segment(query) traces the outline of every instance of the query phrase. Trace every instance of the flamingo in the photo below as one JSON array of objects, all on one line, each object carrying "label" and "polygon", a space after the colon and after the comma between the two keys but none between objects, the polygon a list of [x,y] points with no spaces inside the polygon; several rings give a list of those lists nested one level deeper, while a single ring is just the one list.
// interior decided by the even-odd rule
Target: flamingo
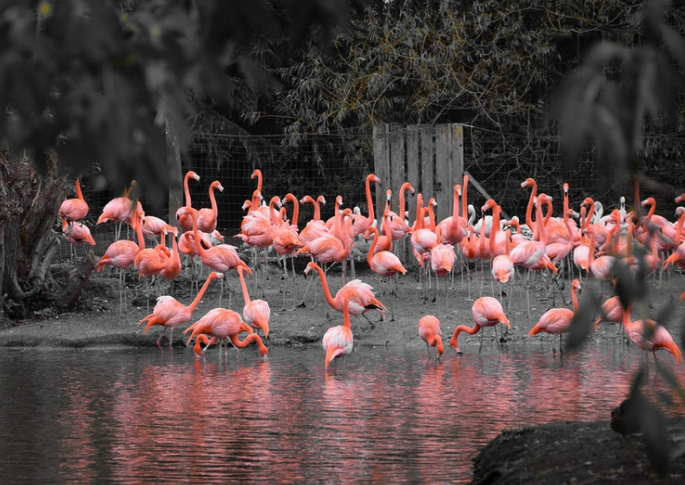
[{"label": "flamingo", "polygon": [[393,253],[389,251],[380,251],[376,252],[376,248],[378,241],[378,231],[375,227],[371,227],[369,230],[373,236],[372,242],[367,254],[367,261],[371,270],[382,278],[388,278],[398,273],[406,274],[406,270],[397,256]]},{"label": "flamingo", "polygon": [[[192,208],[191,199],[189,188],[189,181],[192,177],[195,181],[200,181],[200,176],[193,171],[188,171],[184,177],[184,186],[185,204],[182,208]],[[192,221],[188,212],[178,213],[182,210],[179,208],[176,213],[176,218],[179,225],[183,231],[190,231],[192,228]]]},{"label": "flamingo", "polygon": [[363,314],[372,309],[379,310],[383,316],[386,311],[386,307],[376,298],[373,292],[373,288],[368,284],[356,279],[347,283],[337,292],[335,298],[331,295],[325,272],[319,265],[310,261],[304,271],[305,275],[315,269],[318,273],[320,278],[325,299],[332,308],[338,312],[342,312],[344,306],[348,306],[350,314],[357,316],[364,316],[373,328],[374,324]]},{"label": "flamingo", "polygon": [[251,301],[243,273],[244,272],[243,268],[239,266],[237,270],[240,279],[242,291],[244,299],[243,317],[245,322],[252,327],[255,331],[261,329],[265,338],[268,338],[270,317],[270,308],[268,302],[259,299]]},{"label": "flamingo", "polygon": [[404,182],[401,186],[399,193],[399,200],[398,213],[394,213],[392,210],[388,213],[390,230],[393,241],[398,241],[404,238],[410,232],[410,228],[405,218],[405,198],[404,194],[407,190],[413,195],[415,191],[409,182]]},{"label": "flamingo", "polygon": [[168,225],[165,221],[158,217],[141,214],[142,231],[144,236],[150,238],[154,238],[154,237],[162,234],[164,227]]},{"label": "flamingo", "polygon": [[[205,249],[201,243],[201,237],[197,225],[198,216],[196,209],[183,207],[179,210],[182,215],[189,211],[193,222],[193,231],[195,246],[199,256],[203,264],[221,273],[225,273],[231,269],[241,266],[247,274],[252,274],[252,271],[246,263],[242,261],[235,247],[228,244],[221,244]],[[223,291],[223,285],[220,294],[219,303],[220,305]]]},{"label": "flamingo", "polygon": [[325,360],[325,370],[327,370],[330,363],[334,358],[349,355],[352,351],[354,346],[353,335],[351,328],[349,302],[349,295],[345,295],[342,300],[343,325],[334,326],[327,330],[322,340],[322,346],[326,353]]},{"label": "flamingo", "polygon": [[418,323],[418,330],[419,336],[426,342],[429,361],[431,358],[430,347],[436,347],[436,359],[439,360],[441,355],[444,353],[444,349],[441,338],[440,322],[438,318],[432,315],[426,315],[421,318]]},{"label": "flamingo", "polygon": [[350,227],[351,221],[348,216],[351,214],[351,209],[347,208],[341,213],[336,214],[336,223],[338,231],[342,238],[338,237],[332,233],[326,234],[312,241],[298,250],[295,255],[308,254],[321,263],[325,264],[345,261],[351,250],[352,242],[343,227]]},{"label": "flamingo", "polygon": [[62,222],[62,231],[65,239],[72,244],[76,244],[87,243],[91,245],[97,245],[93,238],[88,227],[83,223],[76,221],[68,222],[65,218]]},{"label": "flamingo", "polygon": [[451,273],[456,259],[456,254],[452,245],[440,243],[441,237],[441,232],[442,228],[438,228],[436,234],[438,243],[430,251],[430,261],[431,269],[436,276],[435,293],[433,301],[436,301],[437,297],[439,276],[446,276]]},{"label": "flamingo", "polygon": [[126,189],[121,197],[114,198],[105,205],[101,214],[96,221],[96,225],[113,220],[117,225],[115,231],[115,239],[119,239],[120,229],[121,223],[126,222],[130,223],[134,212],[138,211],[142,211],[142,206],[139,200],[134,207],[130,195],[136,185],[136,181],[132,181],[130,186]]},{"label": "flamingo", "polygon": [[119,278],[119,315],[121,316],[126,305],[125,274],[125,270],[131,266],[134,262],[135,257],[139,250],[138,246],[134,241],[122,239],[112,242],[103,255],[96,264],[96,271],[101,271],[104,267],[109,265],[118,268]]},{"label": "flamingo", "polygon": [[73,221],[83,219],[89,213],[89,204],[85,201],[80,184],[80,180],[78,177],[75,182],[75,186],[76,198],[65,199],[60,206],[59,212],[59,216],[68,221]]},{"label": "flamingo", "polygon": [[196,358],[201,358],[203,354],[202,343],[207,348],[215,344],[216,339],[210,339],[207,335],[203,334],[196,335],[195,344],[193,348],[194,355],[195,353]]},{"label": "flamingo", "polygon": [[590,232],[589,258],[588,263],[591,273],[599,280],[610,280],[612,276],[611,271],[612,266],[615,259],[613,256],[606,256],[595,257],[594,253],[597,229],[593,226],[586,227],[586,232]]},{"label": "flamingo", "polygon": [[373,200],[371,194],[371,183],[381,184],[381,179],[374,174],[370,174],[366,177],[365,184],[365,191],[368,210],[367,217],[355,217],[352,229],[354,237],[367,231],[375,222]]},{"label": "flamingo", "polygon": [[541,332],[545,332],[551,334],[559,335],[559,346],[560,352],[563,352],[562,347],[562,342],[563,334],[569,330],[574,315],[578,310],[578,305],[577,292],[581,286],[579,279],[574,279],[571,288],[571,294],[573,305],[573,310],[566,308],[553,308],[548,310],[542,315],[537,323],[530,331],[529,336],[535,335]]},{"label": "flamingo", "polygon": [[211,233],[215,230],[217,225],[218,211],[214,190],[218,190],[222,193],[224,189],[221,183],[217,179],[210,184],[209,191],[209,197],[211,205],[211,208],[203,208],[198,210],[198,229],[203,232],[207,233]]},{"label": "flamingo", "polygon": [[[187,342],[187,346],[190,346],[192,339],[200,334],[205,334],[211,337],[210,343],[217,340],[224,343],[225,348],[229,340],[236,348],[245,348],[254,341],[258,347],[259,353],[263,358],[268,354],[268,350],[264,344],[260,336],[252,332],[251,328],[243,321],[238,313],[232,310],[223,308],[214,308],[207,313],[199,320],[184,330],[183,334],[191,332],[190,336]],[[239,332],[248,332],[248,336],[242,341],[239,338]],[[207,347],[202,350],[200,355],[203,356]]]},{"label": "flamingo", "polygon": [[595,332],[597,330],[599,325],[603,321],[611,322],[621,324],[623,321],[623,317],[624,309],[617,295],[606,300],[601,306],[600,313],[596,319],[594,325]]},{"label": "flamingo", "polygon": [[167,329],[171,330],[169,338],[169,348],[172,349],[174,328],[181,324],[188,322],[210,284],[215,279],[220,278],[224,278],[224,274],[217,272],[211,272],[208,276],[205,282],[193,300],[188,306],[184,305],[173,297],[168,295],[159,296],[152,313],[139,321],[138,326],[145,322],[147,323],[144,333],[147,333],[150,328],[156,325],[162,325],[164,328],[156,343],[161,350],[161,340]]},{"label": "flamingo", "polygon": [[302,245],[307,245],[313,240],[329,232],[325,222],[320,218],[320,205],[326,203],[325,199],[321,194],[315,201],[311,196],[307,195],[300,200],[300,204],[311,203],[314,207],[314,215],[313,217],[300,232],[298,237]]},{"label": "flamingo", "polygon": [[652,319],[631,321],[630,310],[624,310],[623,315],[623,324],[627,335],[638,347],[647,352],[651,352],[654,356],[655,362],[658,366],[656,351],[661,350],[665,350],[672,354],[675,358],[676,362],[682,362],[682,355],[679,348],[668,331],[662,326]]},{"label": "flamingo", "polygon": [[441,238],[440,243],[449,244],[453,246],[459,244],[464,238],[468,236],[468,231],[467,222],[465,218],[465,214],[461,216],[459,214],[461,191],[461,185],[457,184],[454,186],[453,201],[453,208],[452,215],[444,219],[438,224],[436,230],[441,227]]},{"label": "flamingo", "polygon": [[[461,353],[458,344],[458,336],[462,331],[472,335],[476,333],[486,326],[495,326],[499,323],[505,323],[507,327],[511,328],[510,322],[504,313],[503,309],[499,301],[492,297],[487,296],[485,297],[480,297],[473,302],[472,309],[472,313],[474,320],[474,326],[470,328],[462,324],[456,328],[450,342],[450,346],[455,349],[457,354]],[[479,352],[482,350],[483,338],[483,333],[481,333]]]}]

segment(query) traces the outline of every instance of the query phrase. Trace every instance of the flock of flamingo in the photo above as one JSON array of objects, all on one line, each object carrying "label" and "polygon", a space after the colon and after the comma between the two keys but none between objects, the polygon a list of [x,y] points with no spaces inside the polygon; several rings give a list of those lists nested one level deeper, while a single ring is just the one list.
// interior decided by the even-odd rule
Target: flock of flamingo
[{"label": "flock of flamingo", "polygon": [[[482,217],[476,222],[476,209],[467,203],[468,174],[455,186],[452,215],[436,222],[433,197],[425,204],[421,193],[416,194],[416,218],[409,223],[404,194],[416,192],[408,181],[400,187],[398,212],[391,210],[392,191],[388,189],[381,221],[375,219],[370,185],[382,182],[374,173],[364,180],[369,213],[363,216],[358,209],[342,208],[342,196],[336,196],[334,216],[327,220],[321,219],[321,205],[326,203],[324,196],[273,196],[266,205],[262,192],[262,173],[257,168],[250,177],[258,182],[251,198],[242,207],[246,210],[238,237],[255,252],[252,269],[216,229],[218,212],[214,191],[224,191],[218,180],[209,185],[210,208],[195,209],[190,202],[189,181],[201,178],[191,170],[184,177],[185,205],[177,209],[175,225],[145,214],[140,202],[131,200],[129,190],[106,204],[96,223],[117,222],[116,238],[96,264],[98,271],[109,265],[120,270],[120,313],[125,306],[124,271],[133,266],[141,278],[157,276],[169,281],[177,277],[183,269],[181,254],[189,258],[192,273],[205,266],[212,270],[190,304],[184,305],[170,295],[159,296],[151,314],[138,323],[146,323],[145,332],[157,325],[164,327],[157,341],[157,346],[168,328],[170,347],[174,328],[189,321],[212,280],[223,281],[228,270],[237,270],[244,299],[242,314],[220,306],[211,310],[184,330],[198,357],[204,357],[207,348],[217,343],[227,350],[229,344],[241,349],[255,342],[262,358],[269,353],[260,335],[268,339],[271,308],[265,300],[250,299],[245,276],[260,278],[260,264],[271,249],[280,256],[287,277],[287,261],[299,256],[311,258],[304,273],[318,272],[327,303],[343,315],[343,324],[328,329],[323,338],[326,370],[333,359],[351,353],[355,344],[349,315],[362,316],[373,308],[384,315],[387,307],[377,299],[371,286],[357,278],[347,282],[347,262],[355,242],[372,239],[366,257],[370,270],[381,277],[384,297],[389,280],[406,274],[406,269],[393,250],[401,240],[408,240],[418,265],[425,298],[430,275],[436,276],[436,299],[438,278],[454,274],[455,264],[463,264],[466,271],[481,264],[481,293],[488,263],[492,282],[500,287],[500,299],[481,295],[472,305],[473,326],[458,325],[448,343],[459,354],[458,336],[462,332],[472,335],[487,327],[502,324],[511,327],[503,306],[503,288],[515,282],[528,290],[536,273],[557,274],[577,268],[578,276],[571,284],[572,308],[553,308],[544,313],[529,332],[530,337],[544,331],[561,337],[568,330],[578,306],[577,294],[583,277],[612,282],[612,265],[619,256],[636,273],[638,264],[646,264],[655,275],[673,264],[685,269],[685,245],[682,234],[685,221],[685,209],[678,207],[676,223],[655,214],[656,203],[653,198],[644,199],[639,206],[649,208],[646,214],[626,210],[623,196],[618,208],[605,217],[600,203],[586,197],[577,211],[570,207],[568,185],[564,183],[562,217],[553,217],[553,197],[537,191],[536,181],[530,177],[520,185],[531,189],[524,221],[515,216],[508,220],[501,220],[501,207],[491,198],[481,207]],[[681,352],[668,331],[651,319],[632,321],[630,308],[623,308],[617,295],[604,301],[594,329],[603,321],[619,323],[636,346],[651,353],[664,349],[681,362]],[[96,245],[87,226],[80,222],[89,211],[77,178],[75,185],[76,197],[64,200],[59,210],[65,240]],[[426,342],[429,359],[434,346],[437,360],[444,353],[439,318],[428,314],[418,321],[418,335]],[[343,264],[344,285],[333,297],[326,281],[326,271],[335,263]],[[314,216],[300,229],[298,222],[299,204],[313,204]],[[128,223],[136,234],[137,242],[120,237],[121,223]],[[156,247],[145,246],[145,238],[160,238]],[[286,204],[293,204],[292,220],[287,217]],[[685,193],[674,200],[678,203],[685,200]],[[640,250],[645,257],[633,257]]]}]

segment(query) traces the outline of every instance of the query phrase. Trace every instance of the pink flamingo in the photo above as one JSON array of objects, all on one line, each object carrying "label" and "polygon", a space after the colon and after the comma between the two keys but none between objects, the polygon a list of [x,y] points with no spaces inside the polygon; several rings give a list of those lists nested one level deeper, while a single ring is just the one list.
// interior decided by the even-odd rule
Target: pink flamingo
[{"label": "pink flamingo", "polygon": [[349,302],[349,295],[345,295],[342,300],[343,325],[334,326],[327,330],[322,340],[322,346],[326,353],[325,360],[325,369],[327,370],[330,363],[334,358],[349,355],[352,351],[354,346],[353,335],[351,328]]},{"label": "pink flamingo", "polygon": [[610,280],[612,276],[611,272],[611,268],[615,259],[613,256],[605,256],[595,257],[594,253],[596,237],[596,227],[592,226],[586,227],[586,232],[590,233],[589,257],[588,264],[591,272],[597,279],[606,281]]},{"label": "pink flamingo", "polygon": [[[192,208],[191,198],[189,188],[189,181],[192,177],[196,182],[200,180],[200,176],[193,171],[188,171],[184,177],[184,185],[185,205],[182,207],[188,208]],[[176,213],[176,218],[179,225],[184,232],[192,230],[192,222],[190,215],[187,211],[180,213],[181,208],[179,208]]]},{"label": "pink flamingo", "polygon": [[332,308],[338,312],[342,312],[344,306],[348,306],[350,314],[357,316],[363,316],[373,326],[375,325],[363,314],[372,309],[379,310],[383,316],[386,311],[386,307],[375,297],[372,286],[357,279],[351,281],[344,285],[336,294],[335,299],[331,294],[325,273],[319,265],[313,262],[309,262],[304,272],[306,276],[312,270],[316,270],[320,278],[325,299]]},{"label": "pink flamingo", "polygon": [[266,301],[258,299],[251,301],[243,273],[243,268],[239,266],[237,269],[241,284],[242,291],[244,299],[243,317],[245,322],[255,330],[261,329],[265,338],[268,338],[270,317],[270,309],[269,305]]},{"label": "pink flamingo", "polygon": [[373,224],[375,220],[374,217],[374,211],[373,200],[371,194],[371,183],[381,184],[381,179],[374,174],[370,174],[366,177],[365,184],[365,191],[368,211],[367,213],[367,217],[356,217],[352,226],[353,235],[356,236],[367,231]]},{"label": "pink flamingo", "polygon": [[436,347],[436,359],[439,360],[441,355],[444,353],[444,349],[441,338],[440,322],[438,318],[432,315],[426,315],[421,318],[418,323],[418,330],[419,336],[426,342],[429,361],[431,358],[430,347]]},{"label": "pink flamingo", "polygon": [[440,243],[449,244],[453,246],[459,244],[468,234],[467,221],[465,217],[467,214],[459,215],[461,192],[461,185],[457,184],[454,186],[453,201],[453,208],[452,215],[440,221],[437,227],[441,229],[441,238]]},{"label": "pink flamingo", "polygon": [[628,336],[638,347],[647,352],[652,352],[657,365],[656,351],[661,350],[665,350],[671,353],[675,358],[676,362],[682,362],[682,355],[679,348],[668,331],[662,326],[652,319],[631,321],[630,310],[624,310],[623,319],[624,328]]},{"label": "pink flamingo", "polygon": [[318,196],[316,200],[307,194],[300,200],[300,204],[311,203],[314,207],[314,214],[312,219],[308,221],[305,227],[300,232],[298,237],[302,245],[306,245],[315,239],[329,232],[325,222],[320,218],[320,205],[326,203],[325,199],[322,195]]},{"label": "pink flamingo", "polygon": [[198,210],[198,229],[203,232],[210,233],[214,231],[217,225],[218,211],[214,190],[219,190],[219,192],[223,192],[224,188],[217,179],[210,184],[209,191],[209,196],[211,208],[203,208]]},{"label": "pink flamingo", "polygon": [[80,184],[80,180],[78,177],[75,182],[75,186],[76,198],[65,199],[62,203],[59,210],[59,216],[68,221],[73,221],[83,219],[89,213],[89,204],[85,201]]},{"label": "pink flamingo", "polygon": [[[203,264],[219,272],[224,273],[239,266],[249,275],[252,271],[246,263],[242,261],[235,247],[228,244],[221,244],[205,249],[200,242],[201,238],[197,225],[197,211],[191,208],[180,208],[181,215],[188,211],[191,215],[193,223],[193,232],[196,249]],[[223,289],[223,285],[220,293],[219,304],[221,304]]]},{"label": "pink flamingo", "polygon": [[170,295],[164,295],[157,298],[157,302],[151,314],[141,319],[139,325],[146,321],[145,334],[152,327],[156,325],[160,325],[164,327],[156,343],[161,350],[161,340],[167,329],[170,329],[169,344],[170,351],[172,349],[174,328],[189,321],[194,311],[200,302],[205,292],[213,280],[219,278],[224,278],[223,274],[216,272],[211,272],[203,285],[192,302],[188,306],[184,305]]},{"label": "pink flamingo", "polygon": [[[472,313],[474,320],[474,326],[470,328],[462,324],[456,328],[450,341],[450,345],[458,354],[461,353],[458,344],[458,335],[462,332],[472,335],[480,331],[483,327],[490,326],[495,326],[499,323],[505,323],[507,327],[511,328],[510,322],[504,313],[503,309],[499,301],[492,297],[487,296],[485,297],[480,297],[473,302],[472,309]],[[483,333],[481,333],[479,352],[482,350],[483,340]]]},{"label": "pink flamingo", "polygon": [[83,223],[76,221],[69,222],[66,220],[62,220],[62,231],[65,239],[72,244],[76,244],[87,243],[91,245],[97,245],[93,238],[88,227]]},{"label": "pink flamingo", "polygon": [[131,266],[134,262],[135,257],[139,250],[138,246],[134,241],[124,239],[115,241],[108,247],[104,254],[96,264],[96,269],[99,273],[105,266],[110,266],[118,268],[119,278],[119,315],[121,316],[126,306],[125,270]]},{"label": "pink flamingo", "polygon": [[[373,236],[373,239],[367,255],[367,261],[371,270],[375,273],[379,275],[382,281],[382,294],[385,295],[386,291],[386,287],[385,280],[399,273],[406,274],[406,270],[399,258],[394,253],[387,251],[382,251],[376,252],[376,247],[378,240],[378,230],[372,226],[369,230]],[[394,320],[394,315],[391,307],[391,320]],[[396,295],[397,286],[394,291]]]},{"label": "pink flamingo", "polygon": [[617,295],[606,300],[602,305],[600,309],[600,314],[596,319],[594,325],[595,332],[598,328],[598,327],[602,321],[611,322],[620,324],[623,322],[624,314],[624,309]]},{"label": "pink flamingo", "polygon": [[409,191],[413,195],[415,191],[409,182],[404,182],[401,186],[399,193],[399,203],[398,207],[399,213],[395,213],[390,210],[388,215],[389,221],[390,231],[392,235],[392,240],[397,241],[403,239],[410,232],[410,228],[405,216],[406,211],[405,202],[405,191]]},{"label": "pink flamingo", "polygon": [[[251,328],[243,322],[239,314],[232,310],[221,308],[216,308],[211,310],[199,320],[184,330],[183,334],[191,332],[190,336],[187,342],[187,346],[190,346],[192,339],[200,334],[205,334],[211,337],[209,346],[217,340],[224,343],[227,352],[227,342],[229,341],[237,348],[244,348],[253,342],[257,344],[260,355],[264,358],[268,353],[268,349],[264,345],[260,336],[252,332]],[[239,338],[239,333],[246,331],[250,334],[242,341]],[[200,355],[204,356],[207,346],[202,351]]]},{"label": "pink flamingo", "polygon": [[571,294],[573,305],[573,310],[566,308],[553,308],[545,312],[534,327],[529,331],[529,336],[535,335],[541,332],[545,332],[550,334],[559,335],[559,346],[560,352],[563,352],[562,347],[562,340],[563,334],[569,330],[574,315],[578,310],[578,306],[577,291],[580,289],[581,285],[578,279],[574,279],[572,283]]}]

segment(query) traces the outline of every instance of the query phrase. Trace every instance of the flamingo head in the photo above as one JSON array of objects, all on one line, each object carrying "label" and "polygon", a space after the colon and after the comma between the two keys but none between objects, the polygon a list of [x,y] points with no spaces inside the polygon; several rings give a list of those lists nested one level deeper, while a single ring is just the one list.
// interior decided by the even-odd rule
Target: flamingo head
[{"label": "flamingo head", "polygon": [[322,205],[324,205],[326,204],[326,200],[324,196],[323,195],[319,195],[317,198],[317,202]]},{"label": "flamingo head", "polygon": [[481,207],[481,211],[484,212],[493,208],[496,204],[496,202],[492,199],[488,199],[485,204]]},{"label": "flamingo head", "polygon": [[563,193],[566,195],[568,195],[569,189],[569,184],[567,183],[563,183]]},{"label": "flamingo head", "polygon": [[221,183],[217,180],[213,182],[212,183],[210,187],[221,192],[225,191]]},{"label": "flamingo head", "polygon": [[255,169],[251,175],[251,179],[257,178],[261,178],[262,175],[261,170],[257,169]]},{"label": "flamingo head", "polygon": [[187,172],[186,177],[191,178],[192,178],[197,181],[201,180],[200,179],[200,177],[196,172],[192,171],[188,171],[190,172]]},{"label": "flamingo head", "polygon": [[641,204],[643,207],[648,205],[651,206],[656,204],[656,202],[654,198],[652,197],[648,197],[648,198],[642,201]]},{"label": "flamingo head", "polygon": [[534,179],[532,178],[528,178],[528,179],[521,183],[521,187],[524,188],[530,186],[536,187],[536,183]]},{"label": "flamingo head", "polygon": [[315,270],[316,270],[317,266],[317,264],[313,262],[309,262],[306,267],[304,271],[305,276],[306,275],[309,274],[310,271]]}]

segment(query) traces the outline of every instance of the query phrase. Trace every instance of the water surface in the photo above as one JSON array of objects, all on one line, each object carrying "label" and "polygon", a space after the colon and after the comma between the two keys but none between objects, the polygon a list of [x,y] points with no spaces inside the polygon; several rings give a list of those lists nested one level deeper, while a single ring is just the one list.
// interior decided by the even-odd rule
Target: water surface
[{"label": "water surface", "polygon": [[[152,350],[72,351],[0,350],[0,473],[15,482],[32,483],[51,481],[90,482],[112,481],[145,483],[179,481],[186,483],[348,483],[361,482],[462,483],[470,481],[471,460],[486,443],[506,428],[558,421],[608,420],[610,410],[626,396],[632,372],[646,359],[643,352],[616,342],[592,343],[579,354],[559,359],[548,342],[487,348],[479,356],[477,347],[463,346],[464,354],[457,357],[449,348],[441,363],[427,360],[424,349],[358,348],[346,360],[334,361],[327,374],[323,369],[324,352],[317,346],[302,348],[271,348],[268,361],[261,361],[253,350],[231,351],[221,362],[214,348],[203,363],[190,352],[179,348],[171,355]],[[682,374],[670,356],[662,355],[660,361]]]}]

